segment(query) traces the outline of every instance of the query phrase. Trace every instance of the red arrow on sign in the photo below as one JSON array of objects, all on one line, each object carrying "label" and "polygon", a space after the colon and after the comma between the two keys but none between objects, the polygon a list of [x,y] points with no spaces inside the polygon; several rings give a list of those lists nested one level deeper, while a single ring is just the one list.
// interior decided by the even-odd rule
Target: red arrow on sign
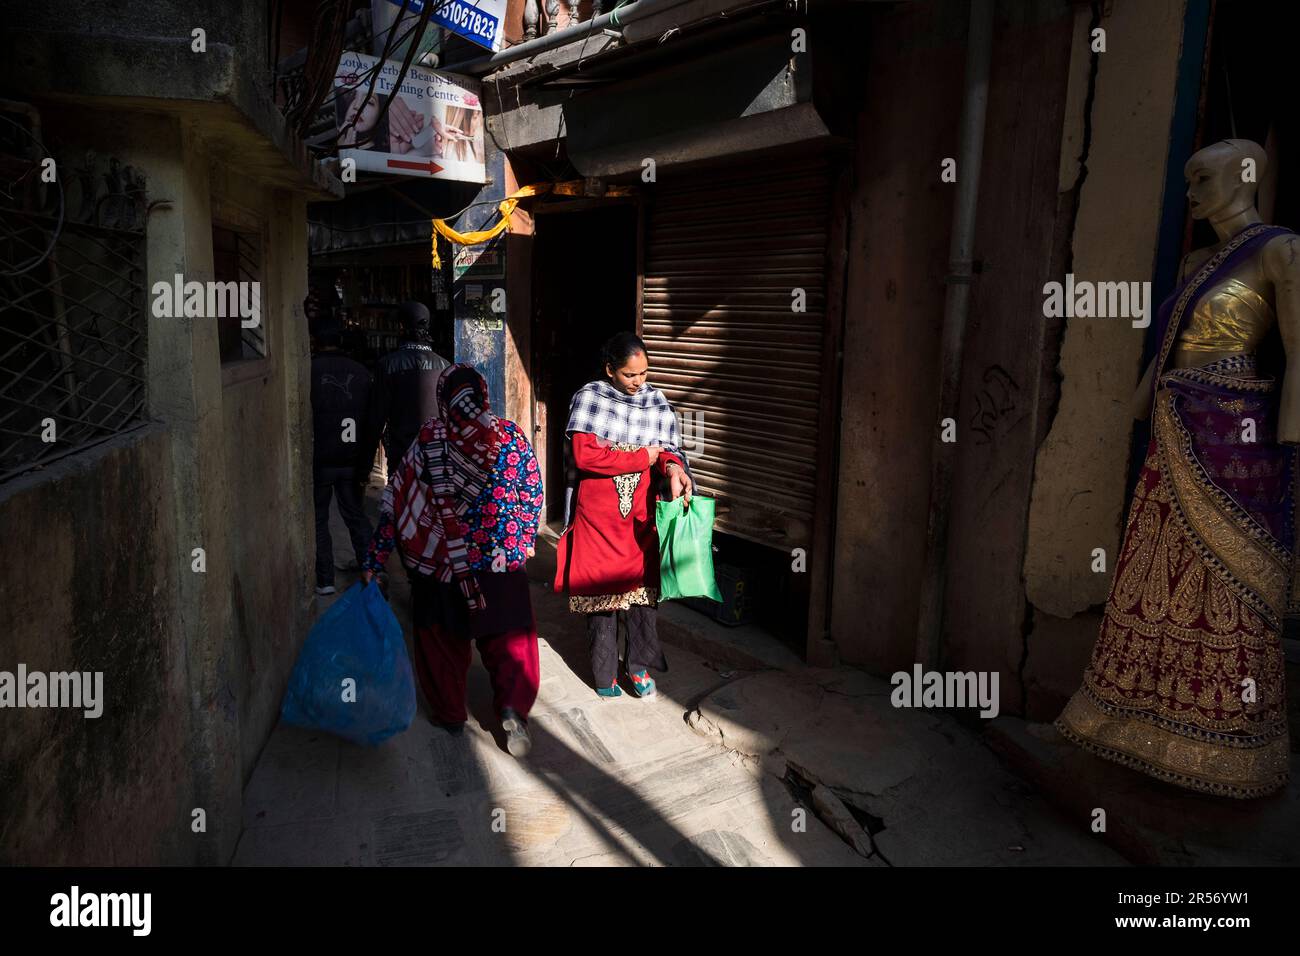
[{"label": "red arrow on sign", "polygon": [[444,168],[432,162],[419,162],[393,159],[387,159],[387,167],[420,170],[428,173],[431,175],[442,170]]}]

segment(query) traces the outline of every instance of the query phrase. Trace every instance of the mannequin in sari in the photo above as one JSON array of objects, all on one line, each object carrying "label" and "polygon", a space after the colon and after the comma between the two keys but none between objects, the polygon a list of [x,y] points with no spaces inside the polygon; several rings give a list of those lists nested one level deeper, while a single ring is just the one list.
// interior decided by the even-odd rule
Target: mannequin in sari
[{"label": "mannequin in sari", "polygon": [[1255,206],[1255,179],[1263,174],[1266,156],[1256,143],[1232,139],[1200,150],[1185,165],[1191,216],[1210,221],[1220,241],[1185,258],[1176,290],[1161,307],[1156,326],[1159,349],[1133,399],[1136,418],[1152,417],[1152,437],[1132,502],[1103,622],[1083,683],[1055,723],[1063,735],[1096,754],[1193,790],[1240,798],[1258,797],[1284,787],[1290,767],[1281,629],[1292,578],[1295,548],[1294,495],[1300,434],[1300,374],[1281,374],[1283,365],[1300,362],[1300,239],[1286,229],[1262,224]]}]

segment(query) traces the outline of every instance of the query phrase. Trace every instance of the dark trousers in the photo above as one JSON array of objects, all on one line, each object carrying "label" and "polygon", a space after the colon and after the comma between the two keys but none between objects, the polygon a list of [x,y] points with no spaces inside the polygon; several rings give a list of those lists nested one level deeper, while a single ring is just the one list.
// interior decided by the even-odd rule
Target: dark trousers
[{"label": "dark trousers", "polygon": [[627,647],[625,659],[629,673],[638,672],[650,668],[661,671],[667,670],[667,664],[657,633],[657,609],[644,605],[636,605],[625,611],[606,611],[587,614],[587,624],[595,686],[599,688],[612,686],[617,681],[619,660],[617,634],[619,617],[625,621],[627,634]]},{"label": "dark trousers", "polygon": [[333,546],[329,525],[330,502],[333,496],[337,496],[339,511],[347,528],[358,563],[364,559],[369,545],[371,529],[362,509],[360,488],[354,480],[354,468],[322,468],[314,470],[314,494],[316,541],[316,577],[318,586],[333,585],[335,572]]}]

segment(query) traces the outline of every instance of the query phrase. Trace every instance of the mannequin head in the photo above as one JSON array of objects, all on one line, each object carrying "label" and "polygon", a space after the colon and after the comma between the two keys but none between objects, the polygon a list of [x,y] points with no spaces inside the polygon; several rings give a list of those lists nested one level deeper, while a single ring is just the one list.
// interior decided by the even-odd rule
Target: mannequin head
[{"label": "mannequin head", "polygon": [[[1232,139],[1215,143],[1196,152],[1187,162],[1184,170],[1188,188],[1187,192],[1192,218],[1215,222],[1231,218],[1253,207],[1258,183],[1263,176],[1267,165],[1267,157],[1262,147],[1250,140]],[[1253,176],[1247,177],[1245,173],[1250,164],[1245,160],[1253,160]]]}]

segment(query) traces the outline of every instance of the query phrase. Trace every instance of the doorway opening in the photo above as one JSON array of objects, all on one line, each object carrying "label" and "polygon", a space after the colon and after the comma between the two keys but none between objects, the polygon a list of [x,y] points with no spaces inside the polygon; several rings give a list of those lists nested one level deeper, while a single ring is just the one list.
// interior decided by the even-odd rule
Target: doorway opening
[{"label": "doorway opening", "polygon": [[635,203],[612,201],[596,206],[578,205],[536,211],[534,247],[532,355],[534,448],[543,472],[546,505],[541,524],[555,534],[562,530],[565,508],[564,432],[571,398],[581,386],[603,374],[600,359],[601,345],[617,332],[638,330],[638,211]]}]

